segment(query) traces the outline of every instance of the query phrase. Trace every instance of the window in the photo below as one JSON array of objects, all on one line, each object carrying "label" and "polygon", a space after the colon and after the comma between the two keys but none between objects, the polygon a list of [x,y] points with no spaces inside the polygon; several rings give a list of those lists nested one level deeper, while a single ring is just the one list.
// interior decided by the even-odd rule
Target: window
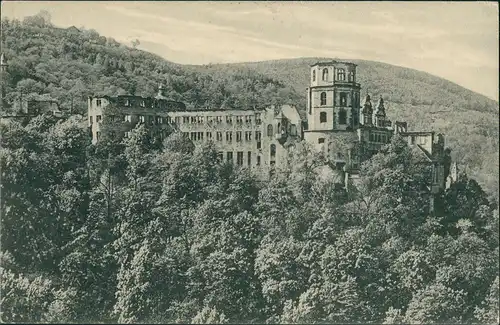
[{"label": "window", "polygon": [[236,123],[238,124],[242,124],[243,120],[242,116],[236,116]]},{"label": "window", "polygon": [[102,120],[102,116],[101,115],[97,115],[96,117],[96,121],[97,123],[101,121]]},{"label": "window", "polygon": [[339,124],[343,125],[347,124],[347,114],[346,110],[343,109],[339,111]]},{"label": "window", "polygon": [[379,134],[377,134],[377,142],[379,142],[380,144],[381,140],[381,135]]},{"label": "window", "polygon": [[371,142],[375,141],[374,140],[373,134],[369,134],[369,141]]},{"label": "window", "polygon": [[94,124],[93,123],[93,116],[90,116],[89,119],[90,125]]},{"label": "window", "polygon": [[343,92],[342,91],[339,95],[340,99],[340,106],[343,107],[347,106],[347,93]]},{"label": "window", "polygon": [[237,165],[243,165],[243,152],[237,152]]},{"label": "window", "polygon": [[202,116],[198,116],[197,119],[197,123],[200,124],[204,122],[204,117]]},{"label": "window", "polygon": [[259,165],[257,166],[261,165],[261,157],[259,154],[257,157],[257,161],[256,165]]},{"label": "window", "polygon": [[145,102],[143,99],[140,103],[141,108],[142,107],[145,107]]},{"label": "window", "polygon": [[211,116],[207,116],[207,123],[210,124],[212,123],[213,119],[213,117]]},{"label": "window", "polygon": [[319,138],[318,140],[318,144],[323,144],[325,142],[325,138]]},{"label": "window", "polygon": [[100,99],[96,100],[96,106],[98,107],[102,106],[100,105],[102,104]]},{"label": "window", "polygon": [[233,161],[233,152],[227,152],[227,161],[230,163],[234,162]]},{"label": "window", "polygon": [[297,128],[295,124],[291,124],[290,127],[290,133],[292,136],[296,136],[297,134]]},{"label": "window", "polygon": [[222,162],[223,160],[223,155],[224,153],[222,152],[218,152],[217,154],[217,158],[219,162]]},{"label": "window", "polygon": [[272,137],[273,135],[273,128],[272,124],[269,124],[267,127],[267,136]]},{"label": "window", "polygon": [[141,115],[139,115],[139,121],[140,123],[144,123],[145,121],[145,116]]},{"label": "window", "polygon": [[261,115],[260,113],[256,113],[255,117],[256,121],[256,124],[259,125],[262,123],[261,119]]},{"label": "window", "polygon": [[275,144],[271,144],[270,147],[270,151],[271,159],[274,159],[276,155],[276,146]]},{"label": "window", "polygon": [[348,80],[350,82],[354,82],[354,73],[352,70],[350,73],[349,71]]},{"label": "window", "polygon": [[257,144],[257,149],[261,149],[261,141],[258,141]]},{"label": "window", "polygon": [[249,151],[247,153],[247,165],[250,166],[251,166],[251,159],[252,153],[253,152]]},{"label": "window", "polygon": [[328,79],[328,69],[326,68],[324,68],[322,72],[322,79],[323,81],[327,81]]},{"label": "window", "polygon": [[327,121],[327,113],[325,112],[320,112],[320,123],[326,123]]},{"label": "window", "polygon": [[216,140],[218,141],[222,141],[222,132],[216,132]]},{"label": "window", "polygon": [[312,81],[315,82],[316,78],[316,70],[313,70],[312,73]]},{"label": "window", "polygon": [[320,95],[320,105],[324,106],[325,105],[327,104],[327,99],[326,92],[322,92]]},{"label": "window", "polygon": [[183,123],[187,124],[188,122],[189,124],[189,117],[184,116],[183,119]]},{"label": "window", "polygon": [[212,140],[212,132],[206,132],[206,137],[208,141]]},{"label": "window", "polygon": [[131,100],[127,99],[125,101],[125,106],[130,106],[130,101]]},{"label": "window", "polygon": [[204,133],[202,132],[198,132],[197,135],[197,140],[203,140],[204,136]]},{"label": "window", "polygon": [[245,123],[247,124],[251,124],[252,122],[252,117],[248,115],[246,116],[245,117]]},{"label": "window", "polygon": [[341,81],[345,81],[345,70],[343,69],[338,69],[337,74],[337,80]]},{"label": "window", "polygon": [[237,131],[236,134],[236,140],[237,142],[241,142],[242,138],[242,133],[241,131]]},{"label": "window", "polygon": [[195,141],[196,139],[196,132],[191,132],[190,135],[190,140]]},{"label": "window", "polygon": [[415,142],[416,138],[415,136],[411,136],[411,144],[415,144],[416,140]]},{"label": "window", "polygon": [[256,131],[255,133],[255,137],[257,141],[261,141],[261,133],[260,131]]},{"label": "window", "polygon": [[99,140],[100,138],[101,132],[97,131],[99,132],[96,132],[96,140]]},{"label": "window", "polygon": [[179,125],[180,123],[181,125],[181,118],[179,117],[175,117],[175,124]]},{"label": "window", "polygon": [[232,133],[231,131],[227,131],[226,134],[226,141],[227,143],[231,143],[232,141]]},{"label": "window", "polygon": [[251,140],[252,136],[252,132],[250,131],[246,131],[245,134],[245,140],[247,141],[251,141],[252,139]]},{"label": "window", "polygon": [[216,116],[216,118],[215,119],[217,124],[223,123],[222,122],[222,117],[220,116]]},{"label": "window", "polygon": [[159,116],[156,116],[155,119],[156,124],[162,124],[163,122],[163,118]]},{"label": "window", "polygon": [[131,134],[131,132],[130,131],[126,131],[125,133],[124,131],[124,138],[129,138]]},{"label": "window", "polygon": [[226,116],[226,123],[228,124],[232,124],[232,117],[230,116]]}]

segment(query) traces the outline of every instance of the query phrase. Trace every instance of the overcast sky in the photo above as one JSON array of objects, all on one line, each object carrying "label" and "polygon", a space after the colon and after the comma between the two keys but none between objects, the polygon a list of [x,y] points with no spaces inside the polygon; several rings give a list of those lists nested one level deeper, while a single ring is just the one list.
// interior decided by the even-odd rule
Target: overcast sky
[{"label": "overcast sky", "polygon": [[498,5],[494,2],[444,2],[440,3],[422,2],[255,2],[121,2],[114,1],[88,2],[2,2],[2,16],[21,19],[25,16],[34,15],[44,8],[51,14],[53,24],[63,27],[73,26],[94,29],[102,35],[114,38],[129,45],[133,39],[140,39],[139,48],[158,54],[173,62],[189,64],[199,64],[267,60],[272,59],[306,57],[337,57],[343,59],[360,59],[373,60],[418,69],[447,79],[492,98],[498,100],[499,54]]}]

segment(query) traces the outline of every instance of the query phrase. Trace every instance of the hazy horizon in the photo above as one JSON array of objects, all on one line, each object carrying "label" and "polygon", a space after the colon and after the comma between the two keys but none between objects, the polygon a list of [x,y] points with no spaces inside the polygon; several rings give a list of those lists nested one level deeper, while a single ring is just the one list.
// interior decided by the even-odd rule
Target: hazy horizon
[{"label": "hazy horizon", "polygon": [[95,30],[104,36],[113,38],[127,45],[137,38],[140,42],[138,48],[158,55],[169,61],[181,64],[210,64],[239,63],[301,58],[322,57],[375,61],[420,70],[448,80],[498,101],[498,4],[491,2],[399,2],[218,2],[120,2],[116,1],[88,2],[8,2],[2,2],[2,17],[22,19],[44,10],[49,11],[54,26],[65,27],[74,26]]}]

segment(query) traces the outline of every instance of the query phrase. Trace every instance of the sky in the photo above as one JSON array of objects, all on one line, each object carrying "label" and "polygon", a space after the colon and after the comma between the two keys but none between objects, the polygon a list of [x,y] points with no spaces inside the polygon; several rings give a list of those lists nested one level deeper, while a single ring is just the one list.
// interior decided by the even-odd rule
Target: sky
[{"label": "sky", "polygon": [[100,1],[70,2],[42,1],[26,2],[2,1],[2,17],[21,18],[36,14],[41,10],[47,10],[50,14],[54,25],[62,27],[76,26],[94,29],[102,35],[113,38],[128,45],[136,38],[141,42],[138,48],[157,54],[170,61],[183,64],[197,64],[243,62],[302,57],[322,57],[373,60],[420,70],[444,78],[498,101],[499,81],[499,26],[498,6],[496,2],[269,2],[177,2],[173,1],[139,2]]}]

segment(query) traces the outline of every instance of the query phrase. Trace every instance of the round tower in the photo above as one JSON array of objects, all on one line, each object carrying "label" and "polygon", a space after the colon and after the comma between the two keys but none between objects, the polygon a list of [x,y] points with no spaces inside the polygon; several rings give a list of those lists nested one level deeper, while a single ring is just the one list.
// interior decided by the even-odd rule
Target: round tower
[{"label": "round tower", "polygon": [[358,116],[360,87],[359,83],[356,83],[356,65],[349,62],[330,61],[328,62],[319,62],[311,66],[310,82],[310,86],[307,90],[307,99],[308,129],[312,131],[343,131],[357,128],[359,124],[359,120]]}]

